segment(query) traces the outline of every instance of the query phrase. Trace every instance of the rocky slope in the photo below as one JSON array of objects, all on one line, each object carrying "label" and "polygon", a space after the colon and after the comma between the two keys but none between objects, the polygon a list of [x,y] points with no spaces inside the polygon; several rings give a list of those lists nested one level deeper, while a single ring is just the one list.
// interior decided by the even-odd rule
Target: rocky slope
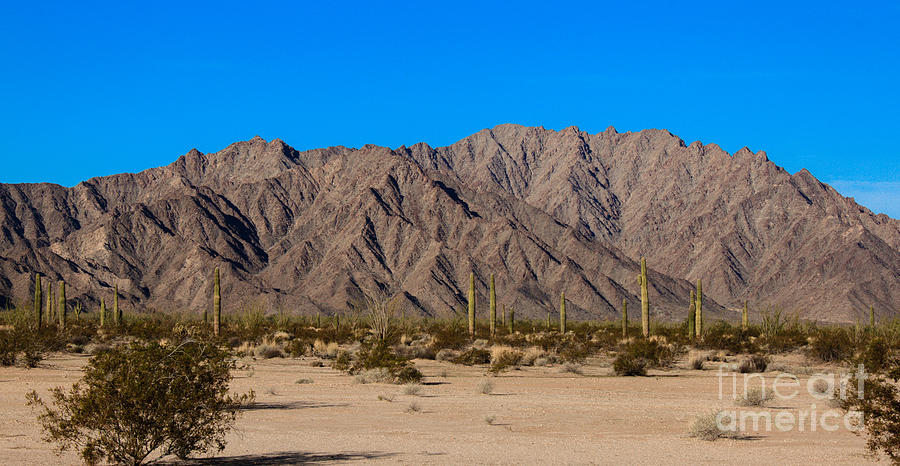
[{"label": "rocky slope", "polygon": [[464,307],[469,272],[476,273],[480,303],[486,303],[488,274],[496,274],[499,301],[515,308],[518,315],[539,317],[556,308],[559,292],[565,290],[574,318],[611,318],[626,298],[636,314],[638,260],[641,255],[648,257],[654,315],[668,320],[684,317],[692,283],[702,277],[709,310],[718,317],[734,317],[733,309],[748,299],[754,307],[779,306],[817,320],[852,321],[872,304],[880,315],[893,315],[900,300],[900,222],[873,214],[804,171],[791,175],[768,160],[765,154],[744,149],[731,156],[715,145],[687,144],[664,130],[618,133],[613,128],[592,136],[573,127],[558,131],[501,124],[439,149],[422,144],[394,149],[371,146],[355,149],[340,147],[299,152],[279,140],[267,142],[257,137],[208,155],[192,150],[167,167],[88,180],[70,189],[50,184],[0,184],[0,296],[25,298],[31,294],[29,274],[36,271],[67,282],[69,295],[91,307],[116,283],[131,308],[197,312],[210,305],[211,267],[222,267],[227,312],[256,306],[296,313],[342,312],[366,290],[383,289],[402,294],[410,311],[445,316]]}]

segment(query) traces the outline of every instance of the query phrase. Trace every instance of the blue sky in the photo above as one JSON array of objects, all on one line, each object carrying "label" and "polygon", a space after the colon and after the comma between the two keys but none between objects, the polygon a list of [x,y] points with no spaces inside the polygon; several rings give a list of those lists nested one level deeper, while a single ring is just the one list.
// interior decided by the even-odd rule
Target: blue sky
[{"label": "blue sky", "polygon": [[715,142],[732,153],[743,146],[767,151],[772,160],[793,172],[804,168],[876,211],[900,217],[900,151],[898,143],[900,96],[900,2],[599,2],[567,3],[521,2],[515,5],[478,2],[189,2],[6,2],[0,8],[0,182],[50,181],[70,186],[90,177],[165,165],[194,147],[206,153],[258,134],[267,139],[281,138],[298,149],[371,143],[393,147],[424,141],[434,145],[445,145],[483,128],[508,122],[559,129],[573,124],[593,133],[612,125],[621,131],[664,127],[688,141]]}]

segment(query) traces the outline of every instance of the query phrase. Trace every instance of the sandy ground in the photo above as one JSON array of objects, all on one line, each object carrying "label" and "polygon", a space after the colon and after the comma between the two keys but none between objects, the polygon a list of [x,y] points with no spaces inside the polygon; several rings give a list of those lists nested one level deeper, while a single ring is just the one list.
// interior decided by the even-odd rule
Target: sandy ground
[{"label": "sandy ground", "polygon": [[[282,464],[371,462],[413,464],[862,464],[872,462],[864,456],[864,440],[843,428],[832,432],[817,429],[747,432],[743,439],[709,442],[686,437],[689,424],[697,414],[716,408],[735,409],[730,390],[731,374],[724,380],[725,398],[720,400],[718,370],[681,370],[652,372],[650,377],[612,377],[606,364],[591,360],[582,375],[561,372],[559,367],[530,367],[489,378],[482,367],[464,367],[441,362],[416,360],[416,364],[427,376],[419,396],[403,394],[403,386],[379,384],[355,384],[353,378],[326,367],[310,367],[311,359],[276,359],[253,362],[253,371],[238,371],[233,386],[236,391],[255,390],[258,403],[241,416],[225,450],[203,464]],[[26,391],[35,389],[44,396],[50,387],[69,384],[78,378],[86,357],[58,354],[36,369],[0,368],[0,464],[80,464],[73,452],[57,456],[52,447],[40,441],[40,431],[29,408],[24,405]],[[793,400],[778,400],[766,411],[794,416],[816,403],[822,411],[828,406],[805,392]],[[487,378],[495,384],[492,395],[479,393],[479,384]],[[312,384],[296,384],[301,377],[314,380]],[[407,412],[413,402],[421,408],[419,412]],[[379,395],[393,397],[393,401],[379,401]],[[765,374],[770,384],[776,375]]]}]

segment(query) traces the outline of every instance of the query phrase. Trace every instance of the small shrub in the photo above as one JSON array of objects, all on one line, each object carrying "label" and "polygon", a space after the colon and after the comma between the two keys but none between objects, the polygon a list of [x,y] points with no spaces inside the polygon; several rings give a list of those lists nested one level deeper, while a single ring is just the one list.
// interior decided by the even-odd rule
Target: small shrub
[{"label": "small shrub", "polygon": [[496,416],[494,415],[486,415],[484,418],[485,423],[489,425],[493,425],[496,420]]},{"label": "small shrub", "polygon": [[541,348],[536,346],[531,346],[524,351],[521,362],[522,365],[529,366],[537,365],[535,361],[542,358],[546,360],[549,359],[549,354]]},{"label": "small shrub", "polygon": [[473,346],[462,353],[451,361],[454,362],[452,363],[465,365],[469,366],[481,364],[489,364],[491,359],[491,354],[487,349],[479,348]]},{"label": "small shrub", "polygon": [[358,374],[363,371],[375,369],[384,369],[391,375],[393,383],[403,384],[408,383],[419,383],[423,377],[422,373],[409,361],[397,355],[387,343],[382,341],[364,343],[354,359],[346,370],[351,374]]},{"label": "small shrub", "polygon": [[[697,438],[708,441],[714,441],[720,438],[733,438],[737,436],[738,432],[734,430],[729,430],[721,429],[717,422],[718,411],[711,412],[702,414],[697,416],[692,423],[689,430],[689,437]],[[735,424],[737,423],[723,422],[723,424]]]},{"label": "small shrub", "polygon": [[377,396],[377,401],[393,402],[394,398],[394,396],[389,394],[381,394]]},{"label": "small shrub", "polygon": [[422,408],[420,404],[418,402],[414,401],[408,405],[408,406],[406,410],[407,413],[417,413],[421,412]]},{"label": "small shrub", "polygon": [[766,356],[758,354],[754,354],[742,360],[738,367],[738,372],[743,373],[760,373],[765,372],[770,360]]},{"label": "small shrub", "polygon": [[523,354],[520,350],[506,346],[494,346],[491,351],[491,366],[489,372],[498,373],[504,370],[518,366],[523,357]]},{"label": "small shrub", "polygon": [[387,368],[380,367],[376,368],[363,370],[354,375],[354,382],[359,384],[378,383],[393,383],[394,377]]},{"label": "small shrub", "polygon": [[265,359],[280,358],[284,358],[284,353],[282,349],[279,345],[264,343],[254,348],[254,355],[259,358]]},{"label": "small shrub", "polygon": [[419,396],[422,392],[422,388],[421,384],[415,383],[412,383],[404,385],[403,390],[403,394],[408,395],[415,396]]},{"label": "small shrub", "polygon": [[824,327],[816,330],[809,343],[809,353],[814,357],[824,362],[834,362],[846,360],[851,357],[855,348],[853,338],[848,330],[837,327]]},{"label": "small shrub", "polygon": [[[351,367],[352,360],[349,352],[345,351],[340,351],[331,365],[332,368],[339,371],[346,372],[350,371]],[[316,362],[321,363],[321,360]]]},{"label": "small shrub", "polygon": [[459,352],[448,348],[443,348],[436,353],[435,359],[439,361],[452,361],[457,358],[461,354]]},{"label": "small shrub", "polygon": [[141,344],[137,343],[105,352],[93,357],[84,371],[84,376],[66,392],[60,387],[51,390],[52,402],[48,405],[33,391],[28,394],[28,404],[38,411],[38,419],[43,429],[45,441],[57,443],[61,450],[77,449],[86,463],[95,464],[105,460],[118,463],[141,464],[154,450],[162,455],[173,454],[183,459],[195,452],[220,451],[225,448],[225,435],[234,423],[240,408],[252,400],[253,394],[234,396],[228,395],[228,387],[235,364],[228,353],[214,344],[188,340],[175,347],[164,347],[156,343]]},{"label": "small shrub", "polygon": [[736,404],[743,407],[765,407],[773,397],[772,391],[765,391],[758,387],[751,387],[744,393],[742,397],[736,400]]},{"label": "small shrub", "polygon": [[492,394],[494,387],[494,383],[490,380],[485,379],[480,381],[477,387],[478,392],[482,394],[488,395]]},{"label": "small shrub", "polygon": [[314,383],[314,380],[307,378],[301,378],[297,380],[294,382],[297,384],[310,384]]},{"label": "small shrub", "polygon": [[646,376],[648,363],[646,359],[625,353],[618,354],[613,363],[613,369],[616,375],[623,376]]},{"label": "small shrub", "polygon": [[560,372],[565,373],[570,373],[579,375],[583,374],[582,366],[578,364],[572,363],[566,363],[560,368]]}]

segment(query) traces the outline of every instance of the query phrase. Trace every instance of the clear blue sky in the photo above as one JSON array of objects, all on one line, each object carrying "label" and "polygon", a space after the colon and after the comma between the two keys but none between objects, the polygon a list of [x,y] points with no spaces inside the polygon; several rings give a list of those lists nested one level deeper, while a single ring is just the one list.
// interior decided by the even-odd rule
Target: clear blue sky
[{"label": "clear blue sky", "polygon": [[0,8],[0,182],[50,181],[69,186],[90,177],[165,165],[194,147],[206,153],[258,134],[267,139],[281,138],[298,149],[335,145],[358,146],[369,143],[394,147],[424,141],[434,145],[445,145],[481,129],[508,122],[559,129],[573,124],[594,133],[612,125],[621,131],[664,127],[688,141],[714,142],[732,152],[743,146],[766,150],[772,160],[793,172],[805,168],[871,208],[900,218],[900,89],[900,2],[615,2],[490,4],[458,1],[442,5],[430,2],[163,2],[4,2]]}]

